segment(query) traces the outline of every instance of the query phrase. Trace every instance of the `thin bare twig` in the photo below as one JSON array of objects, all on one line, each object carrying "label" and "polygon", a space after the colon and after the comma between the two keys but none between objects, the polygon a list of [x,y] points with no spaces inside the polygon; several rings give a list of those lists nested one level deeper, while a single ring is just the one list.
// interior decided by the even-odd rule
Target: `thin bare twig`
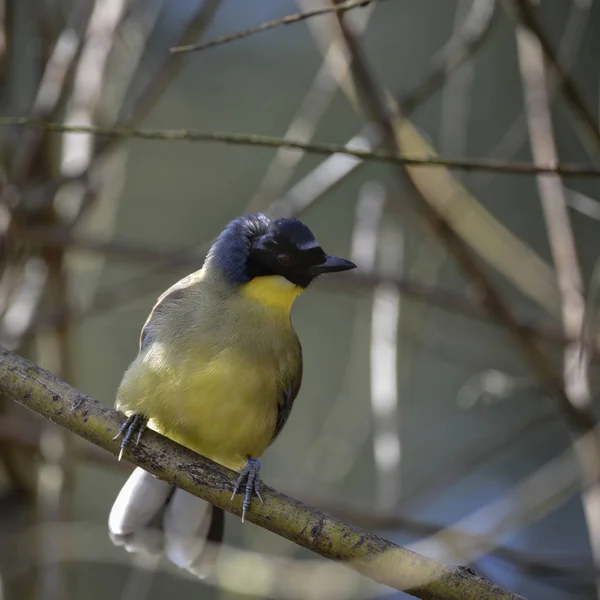
[{"label": "thin bare twig", "polygon": [[309,153],[325,155],[343,154],[365,160],[383,162],[399,165],[425,167],[444,167],[450,169],[464,171],[489,171],[515,175],[556,174],[566,177],[600,177],[600,169],[589,165],[574,165],[570,164],[552,165],[536,165],[528,163],[515,163],[478,159],[462,160],[439,157],[414,158],[380,150],[367,151],[336,144],[310,144],[268,136],[223,133],[184,129],[143,129],[82,126],[73,126],[57,123],[39,121],[25,117],[0,117],[0,126],[26,126],[35,127],[58,133],[73,133],[90,134],[112,138],[125,138],[161,141],[214,142],[220,143],[275,148],[283,147],[299,149]]},{"label": "thin bare twig", "polygon": [[[363,8],[376,1],[374,0],[349,0],[335,6],[325,7],[291,15],[265,22],[251,28],[235,32],[236,33],[221,36],[217,38],[203,43],[199,43],[182,45],[171,48],[172,53],[199,51],[245,38],[254,34],[258,33],[284,25],[294,24],[313,17],[334,13],[342,13],[357,8]],[[385,0],[378,0],[379,4]]]}]

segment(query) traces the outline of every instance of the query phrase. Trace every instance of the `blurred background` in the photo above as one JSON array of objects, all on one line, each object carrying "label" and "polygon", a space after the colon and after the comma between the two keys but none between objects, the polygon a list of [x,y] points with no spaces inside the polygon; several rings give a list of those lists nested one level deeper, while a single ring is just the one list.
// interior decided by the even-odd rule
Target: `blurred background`
[{"label": "blurred background", "polygon": [[[287,428],[264,458],[262,476],[269,485],[387,538],[448,563],[473,566],[480,574],[529,598],[556,600],[600,598],[600,454],[595,426],[597,412],[596,298],[600,281],[600,186],[598,177],[506,173],[502,166],[519,163],[599,165],[600,1],[380,0],[346,12],[322,14],[226,41],[194,52],[170,53],[172,46],[215,40],[285,16],[332,6],[325,0],[0,0],[0,115],[83,126],[197,130],[285,137],[301,142],[349,144],[363,150],[379,148],[411,157],[498,161],[490,169],[408,166],[279,148],[50,132],[42,128],[0,125],[0,343],[50,370],[110,406],[123,372],[136,353],[140,328],[159,293],[200,265],[209,244],[231,218],[247,212],[299,216],[329,252],[353,259],[361,269],[317,284],[296,302],[292,318],[305,352],[304,383]],[[227,516],[225,547],[217,576],[200,583],[164,562],[141,560],[110,544],[106,528],[109,508],[132,467],[0,397],[0,597],[13,600],[208,598],[370,598],[391,594],[257,527]],[[440,212],[450,227],[433,224]]]}]

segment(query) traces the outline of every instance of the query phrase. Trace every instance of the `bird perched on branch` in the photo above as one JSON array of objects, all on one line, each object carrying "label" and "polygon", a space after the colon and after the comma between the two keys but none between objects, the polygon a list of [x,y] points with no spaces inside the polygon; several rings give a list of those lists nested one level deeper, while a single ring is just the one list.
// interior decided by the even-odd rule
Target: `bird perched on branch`
[{"label": "bird perched on branch", "polygon": [[[259,458],[280,433],[287,420],[300,387],[302,375],[302,349],[289,317],[294,299],[319,275],[356,268],[352,262],[325,253],[304,223],[290,217],[272,221],[260,214],[241,217],[231,221],[210,249],[202,269],[177,282],[158,299],[141,332],[139,353],[124,375],[117,394],[116,407],[128,417],[117,436],[122,436],[121,456],[127,445],[138,442],[146,426],[239,473],[232,498],[240,488],[244,493],[242,522],[254,494],[260,499]],[[216,561],[216,547],[223,537],[224,511],[137,468],[119,493],[109,516],[109,529],[112,541],[132,552],[165,553],[172,562],[203,578]]]}]

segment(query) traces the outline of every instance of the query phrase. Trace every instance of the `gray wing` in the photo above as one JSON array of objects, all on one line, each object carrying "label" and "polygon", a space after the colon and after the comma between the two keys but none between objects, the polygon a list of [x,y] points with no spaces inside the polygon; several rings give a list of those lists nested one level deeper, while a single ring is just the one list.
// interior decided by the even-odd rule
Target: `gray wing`
[{"label": "gray wing", "polygon": [[280,398],[278,405],[278,413],[274,433],[270,443],[272,444],[278,436],[286,423],[290,414],[296,397],[299,391],[301,385],[303,370],[302,354],[300,349],[298,366],[294,375],[290,383],[281,391]]},{"label": "gray wing", "polygon": [[155,336],[157,323],[161,320],[168,311],[170,306],[184,298],[188,288],[195,284],[199,279],[199,270],[187,276],[176,283],[164,292],[158,299],[148,317],[141,331],[139,345],[140,352],[152,343]]}]

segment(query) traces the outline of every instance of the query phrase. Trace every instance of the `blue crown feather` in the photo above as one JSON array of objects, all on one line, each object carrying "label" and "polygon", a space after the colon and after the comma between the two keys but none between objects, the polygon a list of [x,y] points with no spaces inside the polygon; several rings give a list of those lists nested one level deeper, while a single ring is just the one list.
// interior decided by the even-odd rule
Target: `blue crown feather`
[{"label": "blue crown feather", "polygon": [[293,244],[299,247],[311,244],[315,242],[315,237],[309,228],[303,223],[297,219],[293,218],[281,218],[273,222],[273,224],[283,236],[289,240]]},{"label": "blue crown feather", "polygon": [[272,222],[261,213],[254,215],[250,214],[236,218],[230,222],[218,237],[207,255],[206,264],[212,267],[218,266],[232,283],[240,284],[249,281],[249,277],[246,271],[246,263],[251,247],[253,239],[267,232]]}]

